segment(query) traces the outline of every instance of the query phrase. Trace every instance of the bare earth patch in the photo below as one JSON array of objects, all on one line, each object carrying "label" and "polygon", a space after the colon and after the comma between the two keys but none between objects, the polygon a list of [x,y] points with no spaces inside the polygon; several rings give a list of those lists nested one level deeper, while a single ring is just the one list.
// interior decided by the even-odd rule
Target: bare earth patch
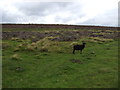
[{"label": "bare earth patch", "polygon": [[69,60],[73,63],[77,63],[82,64],[84,63],[80,60],[75,59],[71,59]]}]

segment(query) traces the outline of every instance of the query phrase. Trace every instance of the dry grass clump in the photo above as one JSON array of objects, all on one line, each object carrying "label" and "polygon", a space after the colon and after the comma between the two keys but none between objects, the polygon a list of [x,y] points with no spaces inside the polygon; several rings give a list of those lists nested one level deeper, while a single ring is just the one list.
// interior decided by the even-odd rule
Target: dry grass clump
[{"label": "dry grass clump", "polygon": [[32,42],[34,43],[31,43],[31,46],[36,46],[36,43]]},{"label": "dry grass clump", "polygon": [[48,48],[44,47],[41,47],[40,50],[42,52],[48,52]]},{"label": "dry grass clump", "polygon": [[[68,47],[70,43],[64,43],[66,42],[62,43],[64,42],[55,41],[51,41],[52,38],[55,38],[53,37],[46,37],[36,42],[30,43],[32,42],[30,42],[25,45],[23,44],[25,43],[19,44],[17,48],[15,48],[15,52],[16,51],[20,50],[18,49],[22,50],[33,51],[48,52],[54,52],[61,53],[66,52],[66,48],[67,50],[71,48],[69,47]],[[74,44],[72,45],[77,44],[79,44],[77,42],[74,42],[70,45]]]},{"label": "dry grass clump", "polygon": [[15,54],[11,56],[11,59],[15,60],[19,60],[20,58],[18,54]]},{"label": "dry grass clump", "polygon": [[[79,42],[86,42],[94,43],[98,43],[111,42],[114,40],[112,39],[99,37],[83,37],[81,38],[80,38]],[[73,44],[74,46],[74,43],[77,44],[77,42],[73,42]],[[83,43],[79,43],[81,44]],[[72,43],[71,44],[72,46]]]},{"label": "dry grass clump", "polygon": [[85,43],[89,42],[94,43],[92,42],[97,43],[101,43],[111,41],[113,41],[113,39],[109,39],[97,37],[85,37],[79,38],[81,39],[75,42],[70,42],[72,43],[69,42],[65,43],[67,42],[62,43],[64,42],[55,41],[51,41],[51,39],[55,38],[51,36],[50,37],[46,37],[36,42],[30,43],[30,42],[26,44],[28,45],[21,44],[17,47],[21,47],[19,48],[24,47],[25,47],[25,50],[32,51],[48,52],[54,52],[61,53],[71,50],[71,49],[74,45],[81,44],[83,43],[81,42],[87,42]]},{"label": "dry grass clump", "polygon": [[56,37],[50,36],[49,37],[45,37],[43,40],[43,41],[48,40],[50,40]]},{"label": "dry grass clump", "polygon": [[16,47],[14,50],[14,52],[21,51],[19,50],[21,49]]},{"label": "dry grass clump", "polygon": [[43,46],[47,44],[47,45],[50,44],[50,40],[49,39],[51,38],[48,37],[47,37],[43,38],[43,39],[36,42],[36,45],[41,46]]},{"label": "dry grass clump", "polygon": [[109,42],[114,40],[112,39],[102,38],[98,37],[90,37],[90,43],[91,41],[94,42]]},{"label": "dry grass clump", "polygon": [[81,44],[77,42],[73,42],[72,43],[71,42],[69,46],[71,46],[69,47],[76,45]]},{"label": "dry grass clump", "polygon": [[22,47],[23,45],[24,44],[19,44],[18,47]]},{"label": "dry grass clump", "polygon": [[15,52],[25,50],[28,44],[20,43],[22,44],[17,45],[17,47],[15,47],[13,51]]},{"label": "dry grass clump", "polygon": [[26,50],[31,51],[35,51],[37,47],[35,46],[33,46],[29,44],[29,45],[26,46]]},{"label": "dry grass clump", "polygon": [[80,39],[80,41],[93,43],[99,43],[110,42],[114,40],[112,39],[104,38],[98,37],[87,37]]},{"label": "dry grass clump", "polygon": [[23,40],[19,38],[15,37],[12,37],[11,40],[13,41],[22,42]]},{"label": "dry grass clump", "polygon": [[[60,52],[61,54],[62,50],[61,47],[62,49],[62,47],[60,43],[61,42],[55,41],[51,41],[51,39],[55,38],[53,37],[49,36],[51,37],[46,37],[43,39],[36,42],[35,45],[37,47],[37,51],[38,50],[42,52]],[[33,45],[34,45],[34,44],[33,43]]]},{"label": "dry grass clump", "polygon": [[44,33],[50,33],[52,31],[45,30]]},{"label": "dry grass clump", "polygon": [[[44,51],[48,51],[49,47],[50,47],[51,41],[47,39],[50,39],[48,38],[44,38],[44,39],[37,41],[35,45],[36,45],[37,49],[43,52]],[[33,43],[33,45],[34,45],[34,44]]]},{"label": "dry grass clump", "polygon": [[37,41],[35,45],[36,45],[37,49],[43,52],[44,50],[44,52],[53,51],[51,50],[54,46],[58,46],[60,44],[57,42],[51,41],[51,39],[55,38],[53,37],[45,37],[44,39]]},{"label": "dry grass clump", "polygon": [[20,39],[16,37],[12,37],[11,40],[14,41],[18,40]]},{"label": "dry grass clump", "polygon": [[37,50],[43,52],[48,52],[48,48],[49,49],[51,45],[51,41],[49,39],[53,38],[51,37],[47,37],[45,38],[40,40],[36,42],[30,43],[24,43],[19,45],[18,47],[23,48],[21,47],[25,47],[25,50],[32,51],[36,51]]}]

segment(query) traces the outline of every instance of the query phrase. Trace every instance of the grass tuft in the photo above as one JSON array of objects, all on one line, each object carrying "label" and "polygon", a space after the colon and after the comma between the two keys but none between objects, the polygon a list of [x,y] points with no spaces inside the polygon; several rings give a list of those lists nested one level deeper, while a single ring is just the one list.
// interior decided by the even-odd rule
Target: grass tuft
[{"label": "grass tuft", "polygon": [[11,59],[15,60],[19,60],[20,58],[18,54],[13,54],[15,55],[12,55]]}]

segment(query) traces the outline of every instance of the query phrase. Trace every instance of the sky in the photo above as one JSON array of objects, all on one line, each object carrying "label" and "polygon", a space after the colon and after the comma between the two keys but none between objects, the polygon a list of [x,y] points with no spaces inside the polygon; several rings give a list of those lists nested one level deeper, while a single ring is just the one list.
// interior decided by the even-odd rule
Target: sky
[{"label": "sky", "polygon": [[111,26],[116,26],[120,25],[119,23],[118,25],[118,4],[119,0],[0,0],[0,22],[3,23],[20,23],[25,24],[29,23],[46,24],[62,24],[79,25],[92,25]]}]

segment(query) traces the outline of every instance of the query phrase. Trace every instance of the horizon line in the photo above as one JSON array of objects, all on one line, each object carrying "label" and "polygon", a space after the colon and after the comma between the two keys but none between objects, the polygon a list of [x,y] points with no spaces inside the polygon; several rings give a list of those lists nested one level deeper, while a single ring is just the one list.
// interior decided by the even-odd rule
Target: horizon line
[{"label": "horizon line", "polygon": [[95,25],[91,24],[92,25],[88,24],[49,24],[37,23],[0,23],[1,24],[19,24],[23,25],[21,24],[25,25],[23,24],[29,25],[29,24],[33,25],[31,24],[36,25],[34,24],[41,25],[65,25],[78,26],[94,26],[107,27],[120,27],[120,26],[116,26],[108,25],[99,25],[95,24],[97,25],[93,24]]}]

